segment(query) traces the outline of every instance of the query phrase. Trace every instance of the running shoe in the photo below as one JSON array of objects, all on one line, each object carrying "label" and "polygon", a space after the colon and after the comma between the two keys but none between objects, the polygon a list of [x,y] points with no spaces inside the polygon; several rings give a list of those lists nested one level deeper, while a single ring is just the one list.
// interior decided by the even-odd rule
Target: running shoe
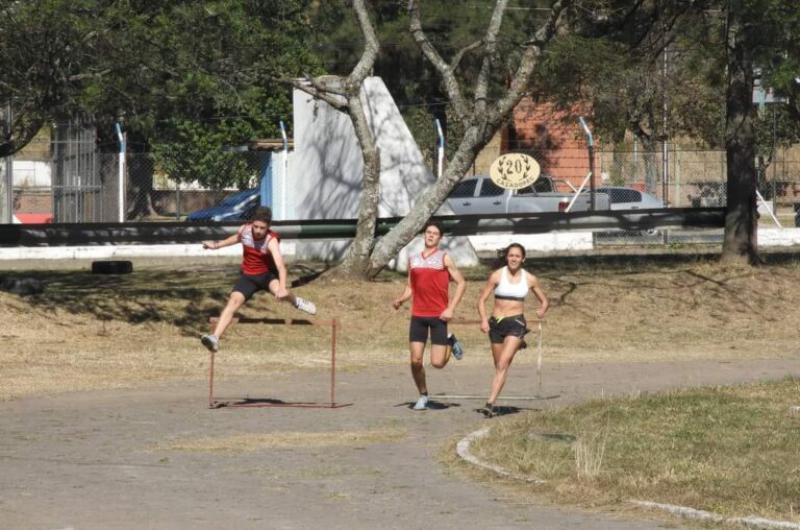
[{"label": "running shoe", "polygon": [[497,414],[494,408],[494,404],[486,403],[484,407],[480,409],[478,409],[478,412],[482,413],[486,418],[492,418],[496,416]]},{"label": "running shoe", "polygon": [[413,410],[426,410],[428,407],[428,396],[426,395],[420,395],[420,396],[413,407]]},{"label": "running shoe", "polygon": [[300,310],[309,314],[314,315],[317,313],[316,305],[312,302],[303,298],[295,296],[295,307]]},{"label": "running shoe", "polygon": [[448,343],[452,351],[452,356],[457,360],[462,360],[464,352],[462,347],[460,343],[457,339],[454,334],[449,334],[448,339]]},{"label": "running shoe", "polygon": [[210,351],[215,352],[219,350],[219,341],[217,337],[213,335],[203,335],[201,338],[201,343]]}]

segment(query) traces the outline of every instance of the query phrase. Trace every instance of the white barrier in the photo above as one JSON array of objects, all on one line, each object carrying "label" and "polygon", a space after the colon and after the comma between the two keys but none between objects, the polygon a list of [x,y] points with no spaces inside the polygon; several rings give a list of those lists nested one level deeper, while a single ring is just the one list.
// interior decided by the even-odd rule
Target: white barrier
[{"label": "white barrier", "polygon": [[[241,248],[237,245],[214,251],[204,250],[200,244],[194,244],[135,245],[72,246],[36,247],[0,247],[0,260],[23,260],[46,259],[58,260],[73,259],[112,259],[133,258],[241,256]],[[531,251],[543,252],[566,251],[590,251],[594,249],[591,232],[553,232],[542,234],[499,234],[475,236],[467,236],[475,252],[492,252],[504,247],[513,242],[519,242]],[[761,228],[758,232],[758,240],[760,248],[800,246],[800,228]],[[297,242],[281,242],[282,255],[295,256]]]}]

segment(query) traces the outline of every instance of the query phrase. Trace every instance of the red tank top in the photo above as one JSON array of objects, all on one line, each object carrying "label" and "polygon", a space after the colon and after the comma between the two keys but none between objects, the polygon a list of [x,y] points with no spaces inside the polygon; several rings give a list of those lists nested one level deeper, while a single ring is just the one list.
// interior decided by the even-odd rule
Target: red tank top
[{"label": "red tank top", "polygon": [[412,304],[412,316],[427,317],[438,317],[448,306],[448,292],[450,276],[444,262],[445,252],[438,249],[426,258],[422,253],[409,257],[410,281],[413,295]]},{"label": "red tank top", "polygon": [[270,255],[268,247],[269,242],[274,238],[278,240],[280,239],[278,234],[268,229],[266,236],[260,240],[254,239],[252,231],[252,224],[248,223],[240,227],[237,233],[239,242],[241,242],[243,249],[243,258],[241,268],[242,273],[248,275],[257,275],[264,274],[270,271]]}]

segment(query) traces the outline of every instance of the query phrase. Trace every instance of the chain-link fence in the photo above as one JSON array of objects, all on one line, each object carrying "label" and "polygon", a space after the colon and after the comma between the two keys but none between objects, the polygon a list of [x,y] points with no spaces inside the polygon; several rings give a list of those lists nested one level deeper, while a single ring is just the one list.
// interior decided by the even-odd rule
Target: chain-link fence
[{"label": "chain-link fence", "polygon": [[[222,210],[204,218],[212,220],[228,212],[243,218],[251,209],[254,192],[262,179],[268,178],[271,152],[267,151],[229,150],[206,161],[201,156],[182,164],[160,162],[159,154],[127,152],[122,162],[114,146],[97,146],[94,130],[65,126],[57,127],[51,138],[38,138],[24,151],[0,165],[13,173],[13,211],[21,222],[115,222],[119,220],[184,220],[188,217],[203,219],[197,212],[219,204]],[[609,195],[612,209],[659,207],[720,207],[726,204],[726,157],[724,151],[683,149],[672,145],[668,151],[643,151],[635,149],[600,151],[595,154],[595,186]],[[759,160],[759,190],[766,203],[785,225],[793,225],[794,206],[800,203],[800,147],[777,151],[769,162]],[[559,191],[569,192],[580,185],[588,171],[588,156],[585,150],[575,149],[567,153],[563,149],[538,153],[536,157],[542,161],[543,173],[557,176]],[[237,204],[220,204],[222,199],[239,190],[252,190]],[[200,182],[229,183],[228,187],[207,187]],[[122,184],[123,208],[120,213],[120,179]]]},{"label": "chain-link fence", "polygon": [[[599,156],[599,178],[598,186],[625,187],[644,192],[656,198],[668,207],[724,207],[727,201],[726,192],[727,171],[726,154],[724,150],[702,150],[680,149],[674,147],[666,151],[646,152],[632,150],[603,152]],[[793,205],[800,202],[800,148],[778,150],[770,161],[759,159],[757,164],[758,180],[758,189],[765,203],[762,207],[772,207],[779,213],[793,209]]]},{"label": "chain-link fence", "polygon": [[[260,202],[259,184],[268,174],[271,153],[263,151],[238,150],[225,152],[226,156],[216,158],[211,169],[213,181],[230,183],[221,189],[209,189],[196,180],[179,182],[160,166],[156,156],[151,153],[135,153],[127,155],[126,189],[127,219],[167,220],[237,220],[246,218]],[[202,211],[216,206],[216,211],[206,214]],[[233,198],[238,194],[245,198],[238,202]],[[208,166],[197,171],[209,172]]]},{"label": "chain-link fence", "polygon": [[[241,189],[250,190],[247,204],[222,205],[219,215],[231,214],[231,220],[246,217],[259,202],[252,192],[268,174],[271,152],[231,149],[212,157],[213,161],[205,164],[201,161],[189,160],[179,172],[180,180],[163,169],[156,154],[130,152],[120,155],[114,145],[99,145],[94,130],[66,124],[56,126],[51,134],[38,137],[15,156],[0,160],[0,197],[8,200],[14,215],[13,222],[32,223],[91,223],[96,222],[185,220],[194,213],[214,206]],[[191,178],[195,171],[205,180],[213,182],[217,187],[208,187]],[[5,191],[5,183],[13,183],[10,194]]]},{"label": "chain-link fence", "polygon": [[[610,195],[612,209],[646,208],[648,204],[663,207],[685,208],[724,207],[727,203],[727,173],[726,152],[722,150],[705,150],[679,149],[674,146],[667,150],[652,151],[620,150],[604,152],[599,154],[597,189]],[[800,203],[800,148],[777,150],[770,161],[759,157],[757,163],[759,224],[764,226],[794,227],[797,208]],[[685,243],[720,243],[721,237],[718,230],[653,230],[644,232],[606,231],[595,232],[595,244],[602,245]]]}]

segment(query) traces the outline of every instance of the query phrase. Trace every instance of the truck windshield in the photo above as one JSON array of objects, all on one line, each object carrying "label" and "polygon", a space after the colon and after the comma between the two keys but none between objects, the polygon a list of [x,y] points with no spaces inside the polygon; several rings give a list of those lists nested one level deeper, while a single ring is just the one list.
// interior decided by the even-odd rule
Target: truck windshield
[{"label": "truck windshield", "polygon": [[454,198],[473,197],[474,192],[477,183],[477,179],[471,179],[460,182],[452,192],[449,197]]},{"label": "truck windshield", "polygon": [[479,197],[487,197],[503,195],[505,193],[505,189],[500,187],[494,183],[491,179],[485,178],[482,182]]},{"label": "truck windshield", "polygon": [[548,178],[540,178],[531,185],[520,189],[517,192],[518,195],[526,195],[538,193],[543,193],[554,192],[551,180]]}]

